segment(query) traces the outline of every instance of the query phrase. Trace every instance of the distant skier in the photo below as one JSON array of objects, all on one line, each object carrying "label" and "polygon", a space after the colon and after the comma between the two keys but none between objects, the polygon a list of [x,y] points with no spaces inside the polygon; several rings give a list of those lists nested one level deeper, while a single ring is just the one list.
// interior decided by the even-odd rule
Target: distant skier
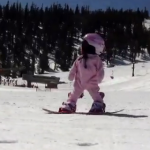
[{"label": "distant skier", "polygon": [[72,93],[69,93],[69,96],[67,102],[63,102],[61,107],[59,108],[59,112],[75,113],[76,109],[76,105],[78,98],[79,98],[83,96],[82,94],[84,90],[87,90],[91,96],[93,100],[94,101],[90,110],[88,111],[91,113],[104,113],[105,111],[105,104],[103,101],[104,93],[100,92],[99,93],[99,88],[98,84],[103,80],[104,76],[104,70],[102,61],[100,57],[99,58],[100,53],[102,53],[105,47],[105,45],[104,41],[98,34],[94,33],[89,33],[84,36],[83,39],[81,46],[81,53],[82,55],[77,58],[74,63],[70,71],[68,78],[71,82],[75,79],[74,85],[74,89]]}]

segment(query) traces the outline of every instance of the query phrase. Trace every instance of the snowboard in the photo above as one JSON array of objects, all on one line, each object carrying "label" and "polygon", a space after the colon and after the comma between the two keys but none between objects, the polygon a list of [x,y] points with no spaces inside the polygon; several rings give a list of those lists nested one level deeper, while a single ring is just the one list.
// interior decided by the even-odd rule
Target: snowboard
[{"label": "snowboard", "polygon": [[49,114],[73,114],[86,115],[111,115],[119,112],[123,110],[112,112],[98,113],[92,113],[86,112],[82,112],[68,113],[60,112],[47,109],[43,108],[41,109],[43,110]]}]

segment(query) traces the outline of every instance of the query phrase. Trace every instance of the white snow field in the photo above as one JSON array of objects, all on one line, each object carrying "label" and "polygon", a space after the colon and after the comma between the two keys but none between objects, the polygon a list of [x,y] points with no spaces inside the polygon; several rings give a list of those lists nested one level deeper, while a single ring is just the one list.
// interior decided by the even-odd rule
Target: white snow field
[{"label": "white snow field", "polygon": [[[98,115],[98,116],[70,114],[48,114],[41,109],[46,108],[52,110],[57,110],[61,105],[61,103],[67,99],[67,95],[72,89],[72,83],[59,85],[59,88],[51,91],[35,91],[35,89],[17,88],[0,86],[0,150],[150,150],[150,72],[150,62],[146,63],[144,68],[142,67],[142,63],[136,64],[135,73],[135,77],[131,77],[132,72],[131,70],[132,66],[128,64],[123,66],[117,66],[113,68],[106,68],[106,76],[101,86],[101,90],[106,93],[105,102],[107,106],[107,111],[109,112],[120,111],[111,115]],[[92,100],[87,92],[84,92],[85,96],[81,99],[79,99],[77,111],[81,111],[85,112],[89,110],[92,104]],[[56,75],[61,77],[61,80],[67,80],[68,73],[57,73]],[[109,78],[113,69],[114,73],[114,79]]]}]

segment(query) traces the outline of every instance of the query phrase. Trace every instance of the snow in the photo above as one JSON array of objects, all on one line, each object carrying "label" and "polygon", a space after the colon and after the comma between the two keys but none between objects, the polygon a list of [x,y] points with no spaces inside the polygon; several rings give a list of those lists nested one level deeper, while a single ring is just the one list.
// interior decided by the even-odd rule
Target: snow
[{"label": "snow", "polygon": [[[136,64],[135,69],[135,77],[131,77],[132,74],[131,65],[117,66],[113,68],[106,68],[106,76],[101,86],[101,90],[106,93],[105,102],[107,106],[107,111],[109,112],[120,111],[112,115],[96,116],[76,115],[72,114],[64,115],[54,115],[46,114],[41,108],[45,108],[53,110],[58,110],[62,102],[67,99],[67,93],[72,90],[72,83],[68,82],[67,78],[68,72],[52,74],[56,75],[69,83],[59,85],[58,90],[54,89],[51,91],[36,91],[35,89],[17,88],[5,86],[0,86],[0,150],[67,150],[65,149],[74,150],[96,150],[100,149],[105,150],[130,150],[128,149],[137,150],[150,150],[150,145],[149,141],[150,137],[150,121],[149,117],[150,113],[150,99],[149,101],[150,93],[150,62],[147,62],[143,68],[141,63]],[[91,108],[92,101],[88,93],[85,91],[85,96],[81,99],[78,100],[78,104],[77,111],[87,111]],[[113,70],[114,74],[114,79],[109,78]]]},{"label": "snow", "polygon": [[144,26],[148,29],[150,29],[150,19],[145,19],[143,23],[144,23]]}]

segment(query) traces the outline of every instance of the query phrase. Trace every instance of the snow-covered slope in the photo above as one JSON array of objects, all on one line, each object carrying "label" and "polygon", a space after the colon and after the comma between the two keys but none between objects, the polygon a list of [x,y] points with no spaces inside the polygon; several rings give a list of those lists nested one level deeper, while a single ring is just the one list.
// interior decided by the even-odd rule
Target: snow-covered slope
[{"label": "snow-covered slope", "polygon": [[[40,91],[36,92],[35,89],[30,89],[7,87],[0,86],[0,150],[64,150],[68,149],[73,150],[95,150],[99,149],[106,150],[150,150],[150,145],[149,141],[150,137],[150,121],[149,117],[150,113],[150,67],[150,62],[146,63],[144,68],[141,63],[136,64],[135,77],[131,77],[132,71],[131,72],[132,65],[121,66],[117,66],[114,68],[106,68],[106,76],[101,86],[101,90],[106,93],[105,102],[107,106],[107,111],[121,111],[110,116],[96,116],[74,115],[54,115],[46,114],[42,111],[42,107],[57,111],[63,101],[67,100],[67,93],[71,91],[73,83],[63,84],[59,86],[58,90],[46,91]],[[88,111],[91,106],[92,101],[88,93],[86,91],[83,99],[79,99],[77,111]],[[57,76],[61,76],[62,80],[67,80],[68,72],[64,73],[58,73]],[[109,78],[114,71],[114,79]]]},{"label": "snow-covered slope", "polygon": [[[77,3],[79,6],[88,5],[89,5],[91,9],[106,9],[107,7],[111,7],[119,9],[122,8],[127,9],[131,8],[132,9],[137,9],[139,7],[140,9],[144,9],[144,7],[147,7],[148,10],[150,10],[149,0],[93,0],[95,1],[89,0],[43,0],[45,1],[41,0],[9,0],[10,3],[18,1],[22,3],[24,5],[28,2],[30,5],[33,1],[36,5],[41,6],[42,6],[43,3],[43,6],[48,6],[55,2],[55,3],[59,2],[57,3],[63,4],[67,3],[68,4],[72,7],[76,7]],[[1,0],[0,3],[1,4],[5,4],[8,2],[5,0]]]}]

